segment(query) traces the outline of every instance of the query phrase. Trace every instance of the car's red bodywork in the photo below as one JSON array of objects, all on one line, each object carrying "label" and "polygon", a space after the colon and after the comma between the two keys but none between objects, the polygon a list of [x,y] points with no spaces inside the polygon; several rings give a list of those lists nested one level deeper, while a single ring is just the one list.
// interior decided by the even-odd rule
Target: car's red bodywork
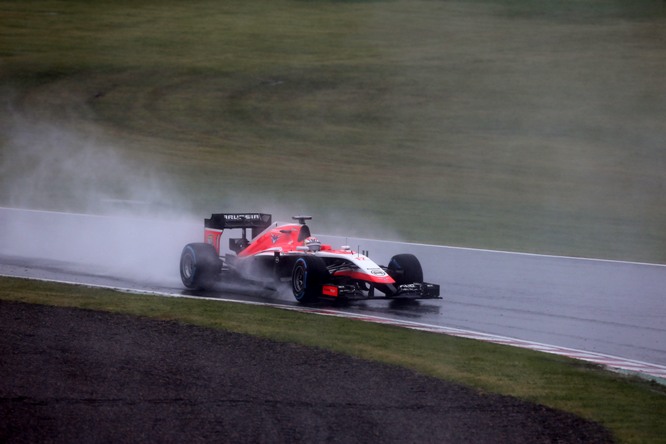
[{"label": "car's red bodywork", "polygon": [[[298,301],[307,302],[319,297],[356,299],[361,298],[439,298],[439,286],[423,282],[421,266],[416,258],[408,254],[394,256],[388,266],[379,266],[366,255],[353,251],[347,245],[335,249],[328,245],[322,244],[312,236],[309,227],[305,222],[309,216],[296,216],[297,223],[273,223],[271,215],[259,213],[236,214],[221,213],[215,214],[205,221],[204,244],[190,244],[185,247],[181,261],[181,276],[185,285],[190,288],[202,287],[204,282],[208,285],[213,280],[235,278],[272,284],[291,278],[294,295]],[[224,229],[243,229],[243,237],[229,239],[229,253],[221,254],[221,240]],[[247,240],[247,229],[252,229],[252,240]],[[375,290],[379,290],[384,296],[376,295]]]}]

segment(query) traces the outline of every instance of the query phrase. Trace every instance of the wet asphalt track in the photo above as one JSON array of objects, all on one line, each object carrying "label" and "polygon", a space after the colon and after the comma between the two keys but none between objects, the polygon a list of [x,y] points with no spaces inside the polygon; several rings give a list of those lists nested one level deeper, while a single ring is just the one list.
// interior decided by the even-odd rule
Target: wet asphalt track
[{"label": "wet asphalt track", "polygon": [[[384,300],[354,302],[344,307],[322,306],[348,312],[469,330],[605,354],[666,366],[666,266],[519,254],[318,235],[322,241],[337,246],[345,244],[368,251],[371,258],[384,265],[394,253],[415,253],[422,262],[426,280],[441,284],[443,299],[420,301],[410,304],[398,304]],[[131,288],[139,290],[185,294],[178,276],[178,262],[180,251],[185,243],[200,240],[202,227],[199,221],[147,220],[0,209],[0,274]],[[296,305],[290,295],[222,289],[205,295],[230,299]],[[316,220],[311,225],[316,234]]]}]

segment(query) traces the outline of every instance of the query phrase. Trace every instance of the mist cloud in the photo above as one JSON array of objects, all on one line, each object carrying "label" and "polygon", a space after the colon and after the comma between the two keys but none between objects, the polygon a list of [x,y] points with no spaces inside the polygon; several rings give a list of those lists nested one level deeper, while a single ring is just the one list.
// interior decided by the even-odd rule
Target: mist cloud
[{"label": "mist cloud", "polygon": [[6,257],[12,256],[34,258],[36,265],[40,261],[61,261],[89,273],[155,281],[178,281],[178,263],[180,251],[186,242],[198,241],[201,224],[177,207],[183,200],[169,182],[151,166],[138,164],[127,157],[126,153],[101,133],[88,129],[77,129],[41,121],[32,121],[15,116],[11,124],[4,123],[0,167],[0,206],[24,209],[29,211],[3,210],[2,225],[0,232],[0,254]]},{"label": "mist cloud", "polygon": [[125,158],[119,149],[105,137],[92,131],[84,131],[44,122],[37,122],[16,118],[12,124],[5,128],[0,169],[2,176],[2,198],[5,205],[14,207],[97,213],[115,212],[120,207],[132,207],[132,212],[168,205],[175,201],[175,193],[151,166],[138,164]]}]

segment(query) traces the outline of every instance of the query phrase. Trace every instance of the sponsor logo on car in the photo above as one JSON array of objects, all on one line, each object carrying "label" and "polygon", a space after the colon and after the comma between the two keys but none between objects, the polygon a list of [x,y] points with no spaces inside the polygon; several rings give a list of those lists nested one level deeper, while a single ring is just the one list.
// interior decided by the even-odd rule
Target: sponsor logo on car
[{"label": "sponsor logo on car", "polygon": [[260,220],[261,218],[259,214],[224,214],[225,221],[226,220]]},{"label": "sponsor logo on car", "polygon": [[373,268],[374,269],[369,269],[369,272],[374,275],[377,276],[385,276],[387,275],[385,271],[381,269]]}]

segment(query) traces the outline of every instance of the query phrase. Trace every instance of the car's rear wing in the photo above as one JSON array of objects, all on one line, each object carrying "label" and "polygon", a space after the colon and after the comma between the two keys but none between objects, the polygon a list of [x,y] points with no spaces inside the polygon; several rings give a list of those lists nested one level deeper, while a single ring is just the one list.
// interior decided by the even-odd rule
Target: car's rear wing
[{"label": "car's rear wing", "polygon": [[220,241],[223,230],[228,229],[243,229],[243,235],[241,241],[246,243],[246,230],[251,229],[252,238],[256,237],[272,224],[272,215],[261,213],[217,213],[211,215],[211,217],[204,220],[204,241],[214,246],[219,255],[220,253]]}]

